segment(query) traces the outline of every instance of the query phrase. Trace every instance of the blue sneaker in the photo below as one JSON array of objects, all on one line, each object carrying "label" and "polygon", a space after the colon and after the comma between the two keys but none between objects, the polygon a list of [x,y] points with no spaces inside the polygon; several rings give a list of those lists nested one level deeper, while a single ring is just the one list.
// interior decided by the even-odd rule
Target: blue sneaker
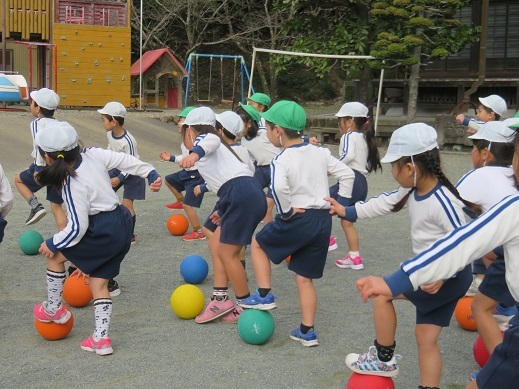
[{"label": "blue sneaker", "polygon": [[315,331],[310,331],[304,335],[301,331],[299,327],[290,332],[290,339],[301,342],[303,345],[307,347],[318,346],[318,344],[317,335]]},{"label": "blue sneaker", "polygon": [[470,377],[470,381],[475,381],[477,377],[478,373],[478,371],[476,371],[472,373]]},{"label": "blue sneaker", "polygon": [[254,294],[240,301],[239,305],[244,308],[250,308],[260,310],[270,310],[276,308],[275,300],[276,296],[269,292],[265,297],[261,297],[257,290]]}]

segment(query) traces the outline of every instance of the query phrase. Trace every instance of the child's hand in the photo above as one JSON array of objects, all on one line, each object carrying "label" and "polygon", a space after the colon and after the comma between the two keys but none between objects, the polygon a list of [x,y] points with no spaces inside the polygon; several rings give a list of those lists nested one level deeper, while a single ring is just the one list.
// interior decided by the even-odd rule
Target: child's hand
[{"label": "child's hand", "polygon": [[195,196],[199,196],[202,192],[201,190],[201,186],[199,185],[195,186],[195,187],[193,191],[195,195]]},{"label": "child's hand", "polygon": [[160,190],[162,183],[162,178],[160,177],[158,177],[154,182],[149,185],[152,192],[157,192]]},{"label": "child's hand", "polygon": [[381,295],[389,297],[393,297],[391,291],[386,283],[383,278],[374,276],[369,276],[360,279],[356,281],[356,285],[364,302],[367,302],[368,299],[376,296]]},{"label": "child's hand", "polygon": [[196,153],[192,153],[188,156],[184,158],[179,162],[179,166],[183,168],[192,168],[199,159],[199,157]]},{"label": "child's hand", "polygon": [[477,131],[471,128],[468,128],[467,131],[467,133],[471,134],[475,134]]},{"label": "child's hand", "polygon": [[313,136],[315,137],[310,137],[309,139],[309,143],[313,145],[320,145],[320,143],[318,141],[317,137]]},{"label": "child's hand", "polygon": [[289,220],[295,215],[299,213],[303,213],[306,211],[303,209],[297,208],[293,208],[293,210],[292,214],[288,217],[287,218],[283,218],[283,220]]},{"label": "child's hand", "polygon": [[336,214],[341,217],[345,217],[346,215],[346,208],[340,204],[334,199],[329,197],[325,197],[324,200],[328,201],[331,204],[329,213],[333,215]]},{"label": "child's hand", "polygon": [[121,182],[119,178],[115,177],[110,179],[112,187],[112,188],[116,188]]},{"label": "child's hand", "polygon": [[465,115],[464,114],[460,114],[456,116],[456,121],[460,122],[458,123],[463,123],[464,119],[465,119]]},{"label": "child's hand", "polygon": [[87,284],[88,286],[89,282],[89,275],[88,275],[84,273],[78,268],[76,268],[76,270],[69,276],[71,277],[75,276],[77,280],[78,279],[81,277],[82,277],[86,285]]},{"label": "child's hand", "polygon": [[219,216],[218,211],[216,211],[212,214],[210,215],[210,219],[213,224],[218,225],[220,224],[220,214]]},{"label": "child's hand", "polygon": [[432,294],[436,294],[440,289],[443,284],[443,281],[441,280],[432,283],[421,286],[420,289],[427,293]]},{"label": "child's hand", "polygon": [[160,158],[164,161],[170,161],[171,155],[166,151],[164,151],[159,154]]},{"label": "child's hand", "polygon": [[53,258],[54,254],[48,247],[46,244],[45,240],[41,245],[39,249],[39,252],[43,255],[48,258]]}]

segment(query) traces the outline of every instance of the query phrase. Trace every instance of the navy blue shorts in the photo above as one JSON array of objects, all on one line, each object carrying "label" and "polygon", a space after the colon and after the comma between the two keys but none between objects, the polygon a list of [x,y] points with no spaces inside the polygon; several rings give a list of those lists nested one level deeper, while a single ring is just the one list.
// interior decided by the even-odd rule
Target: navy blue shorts
[{"label": "navy blue shorts", "polygon": [[[30,191],[34,193],[38,192],[42,187],[42,186],[35,181],[34,176],[36,164],[31,164],[31,166],[26,170],[20,173],[19,176],[22,183],[27,186]],[[52,203],[60,205],[63,203],[61,192],[56,188],[51,186],[47,186],[47,194],[46,199]]]},{"label": "navy blue shorts", "polygon": [[497,257],[487,269],[487,271],[478,289],[483,294],[507,306],[515,306],[515,301],[510,292],[505,279],[505,261],[503,257]]},{"label": "navy blue shorts", "polygon": [[[145,200],[146,184],[145,179],[139,176],[132,175],[128,175],[125,180],[113,189],[117,192],[123,186],[123,198],[130,200]],[[115,178],[119,176],[120,172],[118,169],[111,169],[109,173],[110,178]]]},{"label": "navy blue shorts", "polygon": [[166,182],[175,188],[179,192],[185,191],[184,199],[183,204],[193,207],[199,208],[202,202],[205,193],[201,193],[199,196],[195,196],[194,189],[197,185],[201,185],[205,182],[198,171],[199,170],[188,171],[184,169],[166,176],[165,178]]},{"label": "navy blue shorts", "polygon": [[479,389],[493,389],[516,388],[519,381],[519,371],[518,367],[519,355],[519,314],[510,320],[510,328],[504,332],[503,342],[497,346],[486,364],[478,373],[476,380],[477,385]]},{"label": "navy blue shorts", "polygon": [[115,210],[108,212],[103,212],[89,217],[89,225],[85,234],[79,243],[74,246],[64,249],[61,252],[67,259],[84,273],[96,278],[111,279],[116,277],[119,273],[121,263],[131,246],[132,226],[133,222],[129,211],[124,206],[118,206]]},{"label": "navy blue shorts", "polygon": [[[342,204],[346,206],[353,205],[360,201],[365,201],[368,193],[368,189],[367,180],[365,176],[361,173],[353,169],[355,176],[352,192],[352,196],[348,205]],[[336,200],[338,199],[339,183],[332,185],[329,189],[330,197]]]},{"label": "navy blue shorts", "polygon": [[255,165],[255,171],[253,176],[256,181],[260,184],[261,188],[267,188],[267,197],[273,198],[272,193],[271,186],[270,188],[271,180],[271,167],[270,165],[266,165],[260,166]]},{"label": "navy blue shorts", "polygon": [[283,220],[279,214],[256,235],[257,242],[273,263],[278,264],[291,254],[291,259],[288,268],[303,277],[313,279],[322,278],[327,255],[332,225],[332,218],[328,210],[307,209],[304,213],[295,214],[290,220]]},{"label": "navy blue shorts", "polygon": [[5,228],[6,228],[7,222],[0,214],[0,244],[3,241]]},{"label": "navy blue shorts", "polygon": [[210,212],[209,216],[204,223],[203,227],[214,233],[218,225],[214,224],[210,218],[210,217],[214,212],[218,210],[218,202],[217,202],[214,207],[212,211]]},{"label": "navy blue shorts", "polygon": [[220,243],[238,245],[247,245],[251,243],[253,235],[257,226],[264,217],[267,210],[266,199],[262,189],[252,177],[245,177],[241,176],[227,181],[219,190],[217,194],[219,198],[218,203],[218,210],[220,217]]},{"label": "navy blue shorts", "polygon": [[451,278],[445,281],[438,292],[435,294],[430,294],[419,289],[416,291],[404,294],[407,299],[415,305],[416,309],[416,324],[433,324],[442,327],[448,327],[450,323],[452,315],[459,299],[464,296],[472,281],[472,274],[470,265],[467,265],[464,269],[457,273],[456,277]]},{"label": "navy blue shorts", "polygon": [[478,259],[476,259],[472,264],[472,273],[475,274],[486,274],[487,269],[485,265],[483,260],[480,258]]}]

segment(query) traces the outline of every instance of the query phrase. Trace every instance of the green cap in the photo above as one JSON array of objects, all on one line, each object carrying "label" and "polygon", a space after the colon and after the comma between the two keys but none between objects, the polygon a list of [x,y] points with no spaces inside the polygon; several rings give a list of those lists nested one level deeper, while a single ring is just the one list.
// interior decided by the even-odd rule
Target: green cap
[{"label": "green cap", "polygon": [[293,101],[282,100],[277,102],[267,111],[261,115],[265,120],[287,129],[295,131],[303,131],[306,125],[306,114],[304,108],[295,102]]},{"label": "green cap", "polygon": [[187,106],[189,107],[185,107],[177,116],[180,118],[185,118],[189,112],[196,108],[192,106]]},{"label": "green cap", "polygon": [[514,116],[514,118],[519,118],[519,109]]},{"label": "green cap", "polygon": [[264,106],[269,107],[271,103],[271,100],[269,96],[263,93],[255,93],[248,98],[246,99],[255,102]]},{"label": "green cap", "polygon": [[245,105],[241,103],[240,104],[240,105],[255,122],[259,122],[261,118],[260,112],[254,107],[253,106]]}]

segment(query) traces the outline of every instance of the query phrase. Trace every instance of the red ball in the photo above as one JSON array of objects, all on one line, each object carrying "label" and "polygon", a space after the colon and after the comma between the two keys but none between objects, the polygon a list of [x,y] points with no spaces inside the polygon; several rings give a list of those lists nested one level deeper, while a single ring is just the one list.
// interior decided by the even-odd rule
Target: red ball
[{"label": "red ball", "polygon": [[[71,311],[71,316],[67,322],[63,324],[60,324],[52,322],[45,323],[38,320],[39,319],[34,318],[34,325],[36,330],[44,339],[51,340],[59,340],[65,338],[70,332],[73,326],[74,322],[73,316]],[[68,307],[65,306],[66,309],[70,311]]]},{"label": "red ball", "polygon": [[471,306],[474,297],[469,297],[465,296],[459,300],[456,306],[455,311],[455,316],[457,321],[460,326],[466,330],[471,331],[476,331],[477,329],[476,323],[472,313]]},{"label": "red ball", "polygon": [[391,377],[386,377],[353,373],[347,383],[346,389],[395,389],[394,383]]},{"label": "red ball", "polygon": [[[482,336],[478,336],[475,341],[473,348],[473,352],[474,358],[477,364],[482,368],[484,367],[488,360],[490,356],[490,355],[481,337]],[[503,338],[504,337],[504,333],[502,333]]]},{"label": "red ball", "polygon": [[78,278],[78,274],[74,272],[67,278],[64,284],[63,298],[70,306],[77,307],[81,307],[85,306],[89,304],[93,297],[89,284],[89,277],[81,275]]},{"label": "red ball", "polygon": [[184,235],[187,231],[189,227],[189,222],[187,218],[187,217],[182,214],[175,214],[170,216],[167,222],[167,227],[170,233],[176,236]]}]

